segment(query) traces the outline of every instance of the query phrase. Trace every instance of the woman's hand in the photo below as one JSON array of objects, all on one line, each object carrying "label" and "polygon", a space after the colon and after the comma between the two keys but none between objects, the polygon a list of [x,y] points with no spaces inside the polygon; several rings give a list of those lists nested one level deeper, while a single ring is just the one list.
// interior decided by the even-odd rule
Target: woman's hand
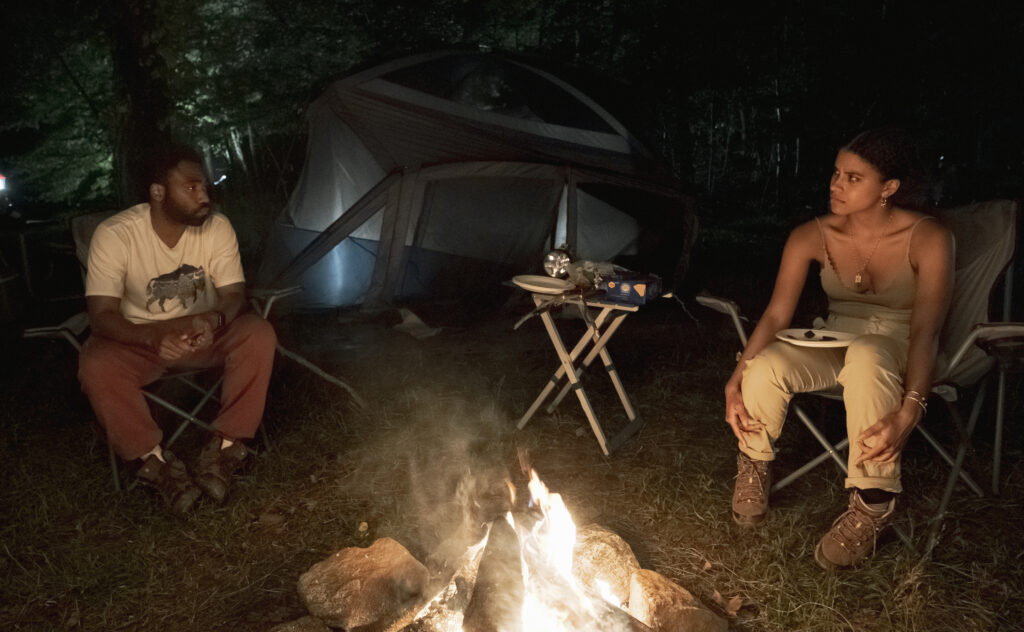
[{"label": "woman's hand", "polygon": [[900,455],[917,421],[917,415],[913,409],[906,409],[902,406],[887,414],[874,424],[864,430],[856,440],[861,453],[855,465],[868,461],[876,463],[891,463]]},{"label": "woman's hand", "polygon": [[725,396],[726,421],[730,426],[734,434],[742,445],[748,445],[745,435],[757,435],[763,429],[763,425],[751,417],[744,404],[740,386],[730,383],[726,385]]}]

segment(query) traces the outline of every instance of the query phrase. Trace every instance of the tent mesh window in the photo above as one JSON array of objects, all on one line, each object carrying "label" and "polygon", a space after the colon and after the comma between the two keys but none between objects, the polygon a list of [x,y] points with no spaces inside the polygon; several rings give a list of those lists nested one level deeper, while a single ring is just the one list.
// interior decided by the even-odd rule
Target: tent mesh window
[{"label": "tent mesh window", "polygon": [[608,133],[615,133],[592,109],[543,76],[506,60],[477,56],[452,55],[395,70],[385,75],[385,79],[402,86],[482,110],[523,119],[533,120],[575,128]]}]

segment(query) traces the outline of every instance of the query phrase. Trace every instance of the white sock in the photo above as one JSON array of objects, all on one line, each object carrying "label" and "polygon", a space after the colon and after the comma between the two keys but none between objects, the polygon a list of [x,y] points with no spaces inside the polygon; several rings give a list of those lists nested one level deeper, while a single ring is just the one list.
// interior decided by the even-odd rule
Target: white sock
[{"label": "white sock", "polygon": [[221,444],[220,449],[223,450],[229,447],[234,444],[234,441],[225,437],[221,437]]},{"label": "white sock", "polygon": [[140,457],[140,458],[144,463],[150,455],[154,455],[162,462],[166,463],[165,459],[164,459],[161,446],[158,443],[153,449]]}]

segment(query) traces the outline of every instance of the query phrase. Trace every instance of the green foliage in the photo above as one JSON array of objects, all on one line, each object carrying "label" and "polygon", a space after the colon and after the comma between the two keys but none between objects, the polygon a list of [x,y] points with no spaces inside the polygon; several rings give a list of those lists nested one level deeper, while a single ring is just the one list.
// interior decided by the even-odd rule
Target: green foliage
[{"label": "green foliage", "polygon": [[26,30],[10,29],[10,44],[15,53],[12,73],[5,73],[5,97],[0,116],[0,133],[11,139],[29,139],[23,142],[0,145],[0,162],[12,165],[7,174],[16,198],[30,191],[35,199],[47,203],[75,203],[100,199],[109,195],[111,182],[111,164],[109,148],[112,96],[110,81],[110,59],[106,52],[107,43],[102,32],[92,30],[69,19],[44,38],[35,38],[31,22]]},{"label": "green foliage", "polygon": [[[724,5],[706,0],[684,3],[668,0],[435,0],[423,3],[384,3],[371,0],[195,0],[65,4],[41,0],[36,10],[12,7],[10,40],[16,72],[6,72],[8,98],[0,113],[0,163],[41,201],[84,202],[113,195],[112,175],[125,167],[111,159],[148,126],[200,145],[236,179],[282,206],[296,177],[305,106],[334,78],[383,59],[436,48],[482,46],[598,70],[630,81],[601,99],[644,141],[665,156],[672,169],[714,210],[711,219],[731,219],[764,208],[784,219],[820,207],[834,148],[860,128],[886,122],[919,129],[930,157],[945,156],[937,167],[952,174],[945,195],[951,199],[970,186],[969,198],[1018,194],[1024,148],[1007,140],[1022,135],[1013,90],[1023,79],[1018,26],[995,9],[966,15],[936,6],[921,14],[908,2],[821,3],[802,0],[788,4]],[[148,52],[138,61],[150,74],[133,84],[123,81],[132,64],[114,63],[125,33],[110,29],[119,14],[131,6],[137,47]]]}]

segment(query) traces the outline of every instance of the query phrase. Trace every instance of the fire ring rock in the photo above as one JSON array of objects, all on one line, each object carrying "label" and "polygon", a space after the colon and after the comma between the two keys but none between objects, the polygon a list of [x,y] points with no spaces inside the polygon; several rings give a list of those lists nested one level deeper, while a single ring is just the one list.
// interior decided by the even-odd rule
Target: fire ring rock
[{"label": "fire ring rock", "polygon": [[629,603],[629,611],[632,616],[656,630],[667,630],[691,632],[727,632],[728,626],[727,621],[703,606],[690,592],[654,571],[648,570],[639,570],[632,575]]},{"label": "fire ring rock", "polygon": [[630,580],[633,573],[641,567],[630,546],[619,536],[610,530],[595,524],[589,524],[580,528],[577,533],[572,572],[577,581],[584,587],[597,591],[597,580],[605,581],[611,593],[621,604],[627,603],[630,593]]},{"label": "fire ring rock", "polygon": [[428,569],[412,556],[401,544],[390,538],[380,538],[367,548],[352,547],[343,549],[314,565],[298,579],[298,592],[309,613],[332,627],[348,629],[370,624],[394,614],[411,598],[421,595],[429,579]]}]

